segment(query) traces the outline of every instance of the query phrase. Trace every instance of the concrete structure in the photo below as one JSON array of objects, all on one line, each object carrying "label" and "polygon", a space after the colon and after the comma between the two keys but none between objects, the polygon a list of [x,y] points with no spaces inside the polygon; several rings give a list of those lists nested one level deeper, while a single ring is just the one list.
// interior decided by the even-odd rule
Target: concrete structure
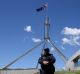
[{"label": "concrete structure", "polygon": [[0,70],[0,74],[40,74],[38,69],[25,69],[27,70],[21,69],[14,69],[16,70],[13,69],[11,70]]},{"label": "concrete structure", "polygon": [[76,52],[68,61],[65,66],[65,70],[80,70],[80,50]]}]

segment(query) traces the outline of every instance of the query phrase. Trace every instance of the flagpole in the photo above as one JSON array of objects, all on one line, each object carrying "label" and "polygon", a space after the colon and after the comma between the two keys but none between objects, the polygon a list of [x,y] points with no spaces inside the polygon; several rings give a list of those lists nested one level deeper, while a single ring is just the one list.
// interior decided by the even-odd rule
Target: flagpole
[{"label": "flagpole", "polygon": [[46,3],[46,8],[45,15],[47,19],[48,17],[48,3]]}]

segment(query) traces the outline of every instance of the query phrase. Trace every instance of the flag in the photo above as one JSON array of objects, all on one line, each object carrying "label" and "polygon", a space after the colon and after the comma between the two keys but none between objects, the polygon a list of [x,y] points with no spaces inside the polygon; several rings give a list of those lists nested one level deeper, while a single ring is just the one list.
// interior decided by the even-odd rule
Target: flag
[{"label": "flag", "polygon": [[44,8],[44,7],[41,7],[35,10],[38,12],[39,12],[45,9]]},{"label": "flag", "polygon": [[46,3],[44,4],[39,8],[36,9],[37,12],[39,12],[47,8],[48,4],[49,3]]}]

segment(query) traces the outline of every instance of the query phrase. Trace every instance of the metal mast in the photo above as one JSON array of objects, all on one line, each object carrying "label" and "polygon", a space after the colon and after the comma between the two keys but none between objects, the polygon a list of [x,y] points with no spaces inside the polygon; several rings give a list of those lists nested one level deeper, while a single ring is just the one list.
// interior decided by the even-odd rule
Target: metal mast
[{"label": "metal mast", "polygon": [[45,44],[50,43],[57,53],[66,64],[67,60],[67,59],[61,52],[55,45],[51,40],[49,35],[50,25],[49,21],[49,17],[46,17],[44,27],[45,25],[44,30],[44,41],[47,43]]},{"label": "metal mast", "polygon": [[[50,25],[49,21],[49,17],[47,17],[47,13],[48,9],[46,9],[46,18],[44,24],[44,41],[41,42],[26,52],[14,60],[3,68],[4,69],[6,69],[20,59],[27,55],[31,52],[36,48],[42,44],[44,43],[44,49],[47,44],[48,43],[50,43],[57,53],[66,64],[67,60],[67,59],[61,52],[55,45],[51,40],[49,35]],[[43,48],[42,51],[43,53]],[[38,66],[38,65],[37,64],[37,66]]]},{"label": "metal mast", "polygon": [[13,64],[22,58],[30,53],[39,46],[45,42],[43,41],[41,42],[26,52],[20,56],[18,57],[10,63],[3,68],[4,69],[6,69]]}]

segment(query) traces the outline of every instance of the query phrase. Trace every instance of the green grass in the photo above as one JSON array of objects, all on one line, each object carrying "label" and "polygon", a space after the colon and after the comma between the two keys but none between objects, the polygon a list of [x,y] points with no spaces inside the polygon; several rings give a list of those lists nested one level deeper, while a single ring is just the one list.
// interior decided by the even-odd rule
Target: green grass
[{"label": "green grass", "polygon": [[80,74],[80,71],[69,71],[71,72],[63,71],[58,71],[54,73],[57,74]]}]

